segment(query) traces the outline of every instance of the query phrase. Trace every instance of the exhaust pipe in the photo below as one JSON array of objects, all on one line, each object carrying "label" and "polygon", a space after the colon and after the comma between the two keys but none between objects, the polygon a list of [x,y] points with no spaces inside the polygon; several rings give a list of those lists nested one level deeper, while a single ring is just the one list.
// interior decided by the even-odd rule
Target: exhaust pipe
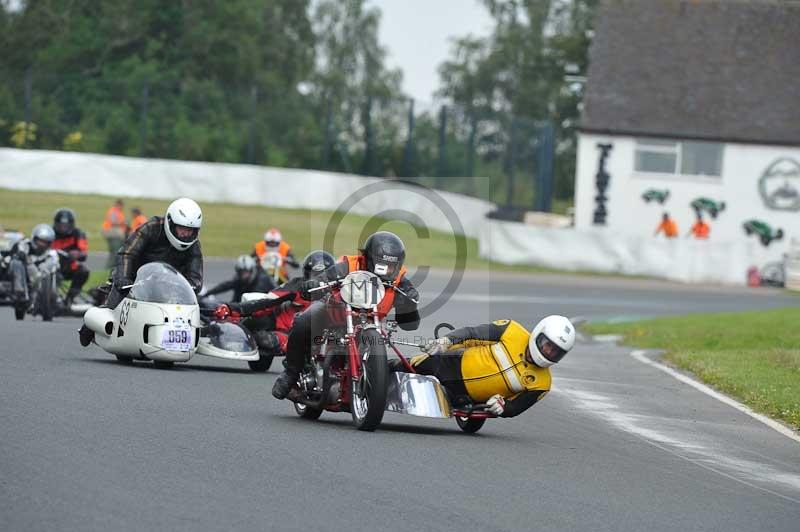
[{"label": "exhaust pipe", "polygon": [[88,328],[97,334],[101,334],[109,337],[113,331],[113,313],[109,308],[95,307],[91,307],[84,315],[84,322]]}]

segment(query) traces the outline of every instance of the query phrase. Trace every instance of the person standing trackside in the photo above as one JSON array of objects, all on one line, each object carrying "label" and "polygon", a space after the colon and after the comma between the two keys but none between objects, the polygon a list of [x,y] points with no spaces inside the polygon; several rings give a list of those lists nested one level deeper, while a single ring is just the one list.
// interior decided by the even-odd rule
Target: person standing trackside
[{"label": "person standing trackside", "polygon": [[148,218],[142,214],[142,212],[139,207],[133,207],[131,210],[132,219],[129,230],[129,234],[134,232],[142,225],[148,221]]},{"label": "person standing trackside", "polygon": [[117,251],[122,246],[127,234],[127,226],[125,216],[123,210],[124,204],[121,199],[117,199],[114,203],[108,210],[105,215],[101,233],[103,237],[107,240],[109,254],[106,267],[110,269],[115,265]]},{"label": "person standing trackside", "polygon": [[661,232],[663,232],[666,238],[674,238],[678,237],[679,233],[678,227],[675,221],[671,218],[667,212],[664,212],[661,223],[658,226],[654,234],[655,237]]},{"label": "person standing trackside", "polygon": [[698,212],[696,222],[692,227],[687,235],[687,237],[691,235],[696,239],[701,240],[708,240],[710,232],[710,228],[709,224],[705,222],[700,214]]}]

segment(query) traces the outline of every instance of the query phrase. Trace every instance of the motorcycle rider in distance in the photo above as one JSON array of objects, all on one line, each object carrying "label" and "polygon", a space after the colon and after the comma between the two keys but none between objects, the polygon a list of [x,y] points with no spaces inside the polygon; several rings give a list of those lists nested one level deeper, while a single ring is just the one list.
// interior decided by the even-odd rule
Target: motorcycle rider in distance
[{"label": "motorcycle rider in distance", "polygon": [[233,294],[232,301],[237,303],[241,301],[242,294],[249,292],[256,292],[267,293],[275,288],[273,281],[258,265],[255,259],[249,255],[242,255],[238,257],[235,266],[235,277],[213,287],[204,294],[209,296],[232,290]]},{"label": "motorcycle rider in distance", "polygon": [[[199,233],[202,223],[202,211],[197,203],[187,198],[181,198],[172,202],[167,209],[164,217],[155,216],[128,237],[117,253],[115,267],[111,275],[111,282],[105,286],[109,293],[104,306],[114,309],[126,295],[123,287],[133,284],[138,269],[143,265],[153,262],[163,262],[171,265],[185,277],[196,293],[203,287],[203,260],[199,237]],[[84,323],[79,332],[80,344],[87,347],[95,335]]]},{"label": "motorcycle rider in distance", "polygon": [[[477,326],[460,328],[427,343],[423,349],[424,353],[411,359],[410,363],[419,374],[436,376],[454,399],[454,403],[486,403],[488,411],[500,417],[513,417],[522,413],[544,397],[551,387],[551,376],[549,367],[557,363],[573,348],[575,341],[575,329],[571,322],[563,316],[551,315],[539,322],[530,333],[524,326],[513,320],[500,320]],[[399,360],[393,360],[390,366],[393,371],[404,371]]]},{"label": "motorcycle rider in distance", "polygon": [[288,274],[286,270],[286,264],[297,268],[299,265],[292,252],[292,248],[287,242],[283,240],[281,232],[276,228],[269,228],[265,233],[262,240],[254,244],[254,248],[251,254],[260,264],[263,259],[268,253],[273,252],[278,253],[281,257],[283,261],[280,272],[280,279],[284,280],[288,280]]},{"label": "motorcycle rider in distance", "polygon": [[62,277],[66,280],[72,280],[66,296],[65,306],[69,308],[73,300],[77,296],[88,279],[90,272],[85,263],[88,253],[88,243],[86,235],[81,229],[77,228],[75,214],[71,209],[61,208],[55,212],[53,226],[56,238],[53,244],[53,249],[65,252],[59,255],[60,269]]},{"label": "motorcycle rider in distance", "polygon": [[46,224],[37,224],[32,230],[30,238],[19,240],[12,247],[9,254],[13,257],[15,256],[21,260],[25,260],[29,256],[41,256],[51,248],[56,238],[56,235],[52,227]]},{"label": "motorcycle rider in distance", "polygon": [[269,298],[240,303],[231,303],[218,306],[215,312],[215,317],[223,319],[232,313],[248,318],[243,324],[253,333],[260,349],[274,355],[285,355],[288,337],[293,325],[295,315],[302,312],[313,303],[305,290],[318,286],[318,282],[328,269],[335,264],[335,260],[331,254],[320,249],[308,254],[303,260],[302,266],[303,276],[295,278],[271,291]]},{"label": "motorcycle rider in distance", "polygon": [[[321,279],[325,281],[340,280],[351,272],[359,270],[372,272],[379,276],[386,286],[384,298],[378,307],[378,315],[382,319],[394,308],[395,319],[400,327],[405,330],[415,330],[419,327],[420,318],[418,310],[418,292],[409,279],[405,277],[405,248],[401,239],[391,232],[380,231],[369,236],[357,255],[344,256],[333,266],[327,269]],[[327,328],[344,325],[344,318],[342,313],[328,307],[326,300],[316,301],[306,310],[296,318],[287,342],[286,369],[275,381],[272,391],[273,396],[279,399],[284,399],[296,384],[307,357],[313,346],[313,340]],[[313,294],[323,296],[322,290]]]}]

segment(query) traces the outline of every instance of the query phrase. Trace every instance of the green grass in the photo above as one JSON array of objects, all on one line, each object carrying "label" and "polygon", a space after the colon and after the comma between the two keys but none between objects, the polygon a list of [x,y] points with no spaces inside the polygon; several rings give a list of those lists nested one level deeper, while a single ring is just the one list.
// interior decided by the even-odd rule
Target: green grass
[{"label": "green grass", "polygon": [[108,280],[110,271],[107,268],[102,270],[95,270],[90,272],[89,278],[84,286],[83,290],[86,291],[90,289],[105,283]]},{"label": "green grass", "polygon": [[628,323],[612,324],[602,323],[590,324],[587,328],[592,334],[622,334],[626,344],[647,348],[666,349],[665,359],[676,366],[694,373],[704,381],[740,400],[756,410],[800,428],[800,326],[800,307],[765,311],[710,314],[663,318]]},{"label": "green grass", "polygon": [[[204,221],[201,237],[204,255],[233,257],[250,251],[269,226],[279,227],[285,240],[293,246],[295,255],[300,259],[309,251],[322,247],[324,233],[333,216],[331,212],[301,210],[227,204],[203,203]],[[0,189],[0,225],[8,229],[19,229],[28,234],[36,223],[52,223],[53,212],[60,207],[70,207],[77,213],[77,225],[87,233],[90,251],[107,251],[107,244],[100,234],[103,218],[112,201],[108,196],[18,191]],[[415,228],[404,222],[371,219],[363,216],[347,215],[336,232],[333,249],[334,255],[352,254],[371,232],[381,229],[396,232],[405,242],[408,251],[407,264],[414,266],[422,265],[443,268],[452,268],[455,264],[457,238],[448,233],[432,231],[429,238],[417,236]],[[474,269],[492,269],[531,272],[553,271],[531,266],[504,266],[481,259],[478,255],[477,239],[465,238],[467,253],[466,267]],[[146,216],[163,215],[169,201],[123,197],[127,216],[131,207],[139,206]]]}]

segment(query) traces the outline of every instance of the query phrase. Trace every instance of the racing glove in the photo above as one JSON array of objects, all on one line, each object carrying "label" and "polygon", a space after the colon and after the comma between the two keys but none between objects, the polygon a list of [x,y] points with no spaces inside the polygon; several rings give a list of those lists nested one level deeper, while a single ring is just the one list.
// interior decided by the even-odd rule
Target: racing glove
[{"label": "racing glove", "polygon": [[451,340],[445,336],[437,339],[430,340],[423,346],[422,351],[430,355],[435,355],[446,351],[453,345]]},{"label": "racing glove", "polygon": [[229,318],[239,318],[241,315],[241,305],[237,303],[220,304],[214,311],[214,315],[217,320],[225,320]]},{"label": "racing glove", "polygon": [[231,312],[230,307],[226,304],[219,304],[215,309],[213,313],[215,318],[218,320],[223,320],[230,316]]},{"label": "racing glove", "polygon": [[501,395],[497,394],[488,399],[486,402],[487,411],[497,416],[501,416],[505,410],[505,399]]}]

